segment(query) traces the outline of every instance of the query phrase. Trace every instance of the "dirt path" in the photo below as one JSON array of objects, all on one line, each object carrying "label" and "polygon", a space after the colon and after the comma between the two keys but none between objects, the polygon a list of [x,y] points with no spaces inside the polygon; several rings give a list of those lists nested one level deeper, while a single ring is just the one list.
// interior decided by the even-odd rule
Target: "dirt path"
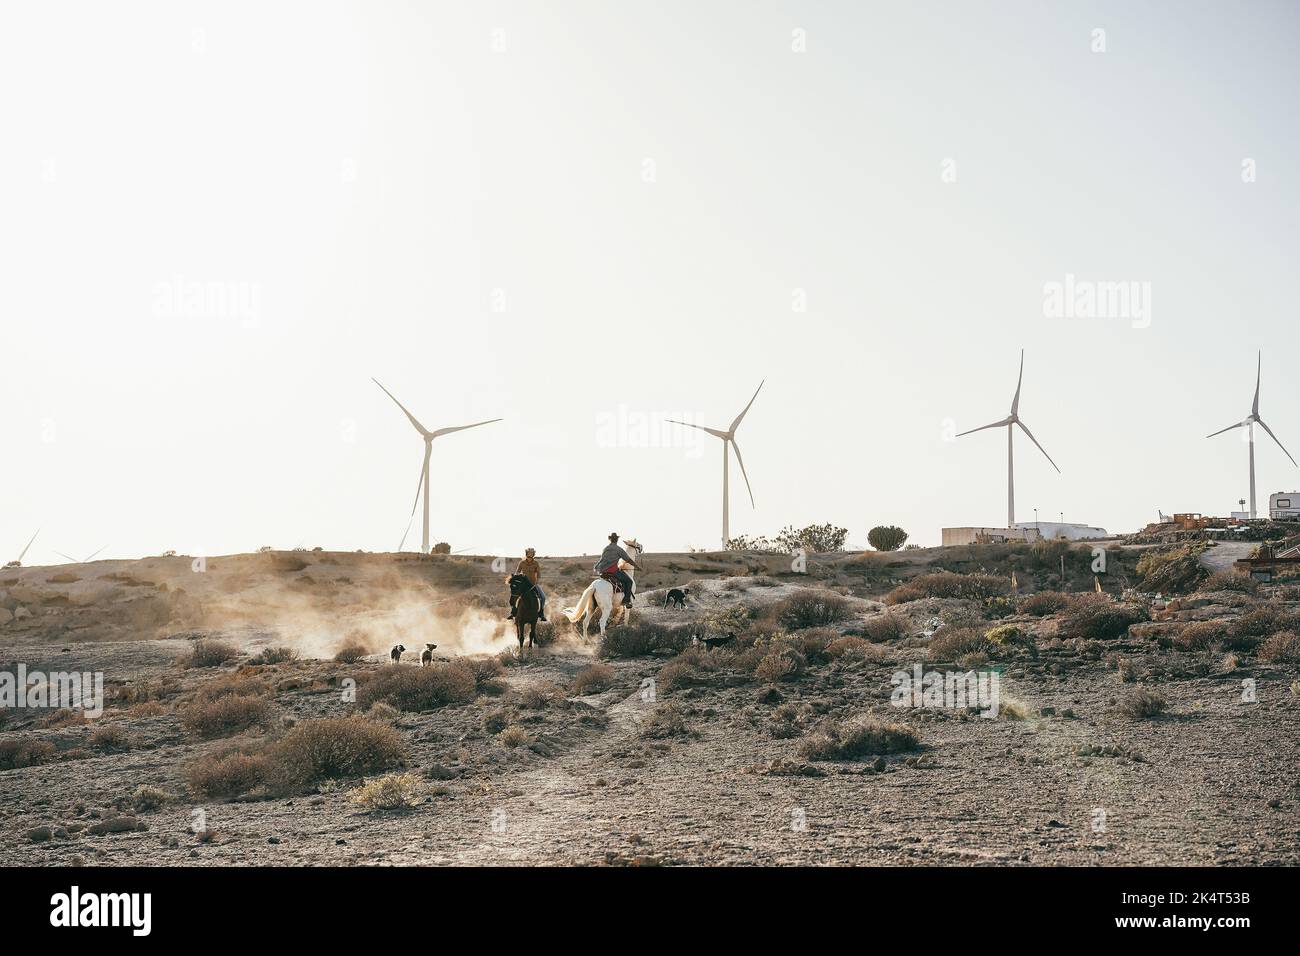
[{"label": "dirt path", "polygon": [[1257,546],[1255,542],[1238,542],[1218,541],[1200,555],[1199,559],[1202,565],[1212,572],[1222,572],[1231,571],[1235,562],[1249,557]]}]

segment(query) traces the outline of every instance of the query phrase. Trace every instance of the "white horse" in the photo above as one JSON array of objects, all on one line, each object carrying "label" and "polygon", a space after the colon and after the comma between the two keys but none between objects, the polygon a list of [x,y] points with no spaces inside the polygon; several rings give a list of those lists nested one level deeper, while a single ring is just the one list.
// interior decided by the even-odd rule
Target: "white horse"
[{"label": "white horse", "polygon": [[[598,576],[586,589],[581,596],[576,607],[563,609],[571,624],[582,618],[582,634],[584,642],[588,639],[588,627],[598,605],[600,611],[599,627],[601,638],[605,636],[607,623],[625,624],[630,622],[630,609],[620,605],[615,609],[613,585]],[[640,559],[644,547],[634,538],[627,538],[622,543]],[[634,569],[620,558],[619,566],[633,581],[635,594],[635,582]]]}]

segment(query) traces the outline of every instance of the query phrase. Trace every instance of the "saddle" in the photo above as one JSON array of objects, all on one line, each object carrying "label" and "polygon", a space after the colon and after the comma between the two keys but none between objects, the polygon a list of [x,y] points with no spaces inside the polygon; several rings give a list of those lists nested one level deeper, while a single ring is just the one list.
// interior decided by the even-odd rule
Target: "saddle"
[{"label": "saddle", "polygon": [[599,578],[610,583],[615,594],[619,594],[623,593],[623,588],[618,578],[611,572],[603,572],[599,574]]}]

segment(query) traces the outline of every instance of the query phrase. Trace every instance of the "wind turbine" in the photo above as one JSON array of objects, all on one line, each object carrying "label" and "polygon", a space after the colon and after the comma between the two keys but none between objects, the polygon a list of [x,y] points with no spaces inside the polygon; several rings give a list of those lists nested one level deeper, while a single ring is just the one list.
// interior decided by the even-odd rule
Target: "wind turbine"
[{"label": "wind turbine", "polygon": [[1262,350],[1257,355],[1257,379],[1251,413],[1246,419],[1215,432],[1206,437],[1213,437],[1228,431],[1244,427],[1248,429],[1249,455],[1250,518],[1254,519],[1257,513],[1256,502],[1255,457],[1254,426],[1257,422],[1278,445],[1292,462],[1296,466],[1295,460],[1268,426],[1259,416],[1259,398],[1262,367]]},{"label": "wind turbine", "polygon": [[106,545],[98,549],[83,560],[80,560],[60,551],[56,551],[56,553],[65,558],[70,562],[75,564],[77,563],[84,564],[88,563],[101,552],[106,548]]},{"label": "wind turbine", "polygon": [[1023,373],[1024,350],[1021,348],[1020,371],[1017,386],[1011,406],[1010,413],[1005,419],[960,433],[956,437],[991,428],[1006,427],[1008,444],[1008,509],[1007,528],[1014,527],[1014,476],[1013,443],[1014,427],[1018,425],[1060,474],[1060,470],[1019,417],[1018,411]]},{"label": "wind turbine", "polygon": [[22,561],[34,540],[39,533],[39,529],[29,540],[17,559],[7,563],[3,566],[6,568],[15,568],[22,567]]},{"label": "wind turbine", "polygon": [[[414,427],[424,440],[425,448],[422,469],[411,514],[413,518],[422,493],[424,502],[423,514],[422,553],[428,553],[430,549],[429,520],[429,467],[433,440],[448,434],[503,420],[499,418],[466,425],[442,428],[432,431],[427,429],[376,379],[371,379],[384,391],[403,412]],[[404,544],[405,534],[402,540]]]},{"label": "wind turbine", "polygon": [[702,430],[722,440],[723,462],[722,533],[724,550],[730,540],[729,531],[729,447],[734,450],[751,499],[751,507],[754,507],[754,500],[738,445],[735,440],[735,433],[766,381],[762,380],[750,401],[733,421],[726,431],[674,420],[668,421]]}]

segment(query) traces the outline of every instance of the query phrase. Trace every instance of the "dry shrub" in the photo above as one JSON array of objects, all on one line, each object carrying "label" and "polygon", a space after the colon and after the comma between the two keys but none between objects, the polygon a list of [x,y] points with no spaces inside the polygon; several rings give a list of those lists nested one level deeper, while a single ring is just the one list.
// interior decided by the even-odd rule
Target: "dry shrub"
[{"label": "dry shrub", "polygon": [[839,632],[830,628],[811,628],[798,631],[784,639],[787,644],[799,652],[809,664],[819,664],[826,663],[831,659],[825,650],[831,643],[842,636]]},{"label": "dry shrub", "polygon": [[659,739],[677,736],[687,736],[690,732],[686,722],[685,716],[678,705],[672,701],[658,704],[640,731],[643,737]]},{"label": "dry shrub", "polygon": [[929,642],[929,655],[931,661],[954,661],[964,655],[975,653],[985,653],[991,648],[981,628],[948,625],[936,632]]},{"label": "dry shrub", "polygon": [[884,648],[856,636],[844,636],[828,644],[826,648],[826,655],[833,660],[842,659],[858,659],[878,661],[887,653]]},{"label": "dry shrub", "polygon": [[888,605],[895,605],[922,600],[929,596],[921,587],[908,583],[899,585],[886,594],[883,600]]},{"label": "dry shrub", "polygon": [[198,700],[180,709],[179,714],[182,724],[187,731],[206,738],[231,734],[268,721],[271,715],[271,704],[262,696],[226,696],[208,700]]},{"label": "dry shrub", "polygon": [[368,719],[389,723],[394,723],[399,719],[401,712],[395,707],[385,702],[381,701],[374,704],[366,710],[365,714]]},{"label": "dry shrub", "polygon": [[725,659],[725,653],[711,652],[695,647],[689,647],[662,667],[655,677],[660,690],[666,691],[684,687],[704,685],[710,682],[712,674],[720,668],[720,660]]},{"label": "dry shrub", "polygon": [[1166,709],[1167,703],[1164,697],[1158,693],[1144,688],[1134,688],[1121,697],[1118,703],[1118,708],[1121,713],[1132,719],[1144,719],[1158,716]]},{"label": "dry shrub", "polygon": [[[1268,603],[1259,606],[1236,618],[1230,626],[1230,637],[1235,638],[1252,638],[1261,639],[1279,631],[1300,629],[1300,615],[1286,606],[1278,603]],[[1251,647],[1259,641],[1253,641]]]},{"label": "dry shrub", "polygon": [[792,630],[827,627],[851,618],[852,614],[849,602],[842,596],[831,591],[804,589],[774,604],[769,612],[771,618],[783,627]]},{"label": "dry shrub", "polygon": [[52,743],[27,737],[0,740],[0,770],[17,769],[43,764],[53,759],[56,750]]},{"label": "dry shrub", "polygon": [[576,696],[582,696],[601,692],[607,689],[612,685],[615,675],[614,669],[609,665],[601,663],[595,663],[581,669],[574,677],[572,683],[572,693]]},{"label": "dry shrub", "polygon": [[1220,591],[1230,591],[1247,594],[1257,593],[1259,586],[1258,582],[1246,574],[1237,573],[1232,571],[1219,571],[1211,574],[1201,585],[1199,590],[1207,592]]},{"label": "dry shrub", "polygon": [[1009,593],[1010,585],[1008,580],[998,576],[983,574],[961,574],[946,571],[923,574],[891,591],[885,598],[885,603],[892,605],[927,597],[972,600],[982,600]]},{"label": "dry shrub", "polygon": [[268,721],[272,711],[270,703],[265,698],[271,694],[271,687],[263,680],[243,674],[231,674],[209,681],[197,690],[192,701],[178,711],[183,726],[189,731],[203,737],[213,737],[233,733]]},{"label": "dry shrub", "polygon": [[388,774],[366,781],[349,796],[349,801],[371,812],[399,812],[412,809],[424,786],[417,774],[409,772]]},{"label": "dry shrub", "polygon": [[684,627],[671,627],[645,622],[640,622],[608,628],[598,650],[598,656],[606,659],[645,656],[655,651],[667,649],[676,652],[685,648],[690,642],[692,635],[689,629]]},{"label": "dry shrub", "polygon": [[251,659],[250,663],[257,665],[270,665],[293,662],[297,660],[299,656],[298,651],[288,646],[267,647]]},{"label": "dry shrub", "polygon": [[268,696],[272,691],[270,685],[262,679],[245,674],[236,673],[212,679],[201,685],[195,692],[194,699],[198,701],[212,701],[227,697]]},{"label": "dry shrub", "polygon": [[1199,556],[1208,545],[1204,542],[1197,542],[1166,550],[1149,550],[1143,553],[1136,565],[1136,571],[1140,578],[1139,587],[1142,591],[1169,594],[1180,594],[1193,590],[1210,574],[1200,562]]},{"label": "dry shrub", "polygon": [[496,656],[476,656],[463,659],[458,662],[468,668],[473,675],[476,691],[483,694],[496,695],[504,692],[507,686],[505,678],[505,667]]},{"label": "dry shrub", "polygon": [[852,760],[867,756],[889,754],[915,750],[919,745],[919,738],[908,726],[867,717],[828,724],[804,741],[799,751],[804,760],[839,761]]},{"label": "dry shrub", "polygon": [[909,622],[904,615],[894,612],[887,612],[881,615],[866,620],[861,626],[862,636],[873,643],[883,643],[902,639],[908,636],[910,631]]},{"label": "dry shrub", "polygon": [[357,776],[389,768],[405,759],[405,750],[400,733],[389,725],[357,716],[342,718],[323,718],[308,720],[296,725],[270,747],[267,782],[274,792],[297,792],[324,779]]},{"label": "dry shrub", "polygon": [[511,724],[499,733],[498,738],[503,745],[511,749],[523,746],[530,746],[534,740],[525,728],[516,724]]},{"label": "dry shrub", "polygon": [[153,786],[147,784],[138,786],[131,798],[131,805],[138,812],[148,812],[158,809],[168,802],[173,799],[172,794]]},{"label": "dry shrub", "polygon": [[773,683],[785,680],[797,680],[805,674],[806,662],[804,656],[793,647],[785,647],[768,653],[761,658],[754,670],[755,676],[766,682]]},{"label": "dry shrub", "polygon": [[339,649],[334,656],[334,661],[338,663],[351,664],[356,663],[368,655],[368,650],[364,645],[358,642],[349,641],[343,644]]},{"label": "dry shrub", "polygon": [[1059,634],[1065,637],[1080,637],[1098,640],[1112,639],[1124,636],[1131,625],[1148,620],[1149,615],[1141,605],[1118,602],[1108,595],[1088,592],[1072,596],[1068,605],[1062,614]]},{"label": "dry shrub", "polygon": [[240,795],[262,784],[268,772],[269,760],[264,754],[256,753],[233,752],[222,754],[205,754],[193,761],[187,769],[187,779],[190,787],[201,795],[214,798],[228,798]]},{"label": "dry shrub", "polygon": [[382,667],[360,685],[357,697],[358,704],[363,710],[378,702],[383,701],[403,711],[414,712],[429,710],[446,705],[464,703],[473,699],[477,688],[474,670],[461,661],[452,661],[425,667],[413,667],[394,664]]},{"label": "dry shrub", "polygon": [[201,639],[194,642],[184,666],[191,668],[220,666],[235,658],[239,653],[233,645],[221,641],[210,639]]},{"label": "dry shrub", "polygon": [[1014,625],[1004,624],[993,628],[985,632],[984,637],[990,644],[1003,649],[1014,647],[1033,647],[1034,643],[1033,635]]},{"label": "dry shrub", "polygon": [[96,728],[91,734],[89,740],[89,745],[96,750],[109,751],[119,751],[129,749],[130,744],[125,730],[119,726],[110,724]]},{"label": "dry shrub", "polygon": [[1032,616],[1041,617],[1056,613],[1065,609],[1069,604],[1070,596],[1062,592],[1051,590],[1037,592],[1028,596],[1021,601],[1019,609],[1021,612]]},{"label": "dry shrub", "polygon": [[1259,658],[1266,661],[1282,663],[1295,663],[1300,662],[1300,635],[1293,631],[1282,631],[1272,635],[1259,646],[1258,653]]},{"label": "dry shrub", "polygon": [[1228,635],[1224,623],[1217,621],[1197,621],[1188,624],[1177,631],[1172,638],[1173,645],[1180,650],[1197,651],[1207,650]]},{"label": "dry shrub", "polygon": [[510,711],[503,707],[496,707],[485,712],[481,720],[481,726],[487,733],[498,734],[508,726],[512,715]]}]

